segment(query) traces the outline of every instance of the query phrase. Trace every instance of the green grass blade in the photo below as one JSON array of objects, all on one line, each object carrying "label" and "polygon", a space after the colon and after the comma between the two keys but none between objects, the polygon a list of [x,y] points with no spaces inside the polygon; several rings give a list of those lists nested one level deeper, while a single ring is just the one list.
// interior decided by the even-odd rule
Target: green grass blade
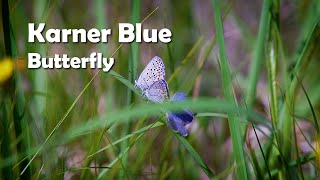
[{"label": "green grass blade", "polygon": [[[125,155],[128,154],[129,151],[132,147],[134,143],[130,144],[132,145],[127,146],[127,148],[123,150],[123,152],[118,155],[116,159],[115,159],[109,164],[107,169],[105,169],[99,174],[98,179],[102,179],[107,177],[105,177],[106,174],[109,170],[111,168]],[[144,134],[140,134],[134,141],[135,142],[140,139],[143,135]],[[119,175],[120,175],[124,173],[120,173]],[[118,177],[123,177],[121,176],[120,176]],[[121,170],[120,172],[122,172]]]},{"label": "green grass blade", "polygon": [[[92,130],[101,128],[106,122],[111,123],[115,122],[119,123],[136,120],[136,118],[142,117],[147,115],[152,116],[158,116],[163,114],[158,110],[160,109],[163,111],[175,111],[182,110],[186,108],[189,108],[197,112],[202,111],[206,111],[211,110],[215,112],[223,112],[234,113],[238,112],[253,118],[249,120],[254,123],[260,123],[264,125],[266,120],[264,117],[257,113],[250,111],[248,111],[244,108],[240,108],[236,106],[229,103],[229,101],[223,101],[211,98],[204,98],[206,99],[201,98],[196,100],[197,101],[188,100],[182,103],[173,103],[153,104],[147,103],[140,105],[138,105],[132,108],[126,108],[122,110],[113,112],[106,115],[101,116],[101,118],[90,121],[80,125],[70,130],[75,134],[80,134],[85,133]],[[127,116],[133,117],[129,119],[131,120],[126,119]]]},{"label": "green grass blade", "polygon": [[[16,137],[21,137],[21,140],[16,144],[16,149],[18,153],[22,153],[26,150],[29,150],[29,143],[28,125],[26,121],[25,114],[26,104],[23,90],[21,86],[20,75],[16,72],[13,73],[13,79],[12,77],[9,83],[8,92],[6,96],[10,96],[13,106],[13,112],[12,110],[13,115],[14,127]],[[14,36],[13,29],[10,17],[9,1],[2,1],[2,17],[3,33],[6,52],[6,56],[12,58],[16,58],[18,51]],[[31,179],[31,169],[27,168],[25,174],[20,178],[25,179]],[[20,166],[20,170],[29,163],[29,159],[27,158],[22,161]]]},{"label": "green grass blade", "polygon": [[[106,1],[102,0],[95,0],[94,7],[94,8],[96,12],[96,27],[99,29],[103,29],[107,27],[107,20],[108,20],[106,15],[107,11],[107,6]],[[106,55],[108,54],[107,48],[107,44],[101,43],[98,44],[98,45],[100,52],[101,52]]]},{"label": "green grass blade", "polygon": [[[219,47],[220,61],[222,77],[223,89],[224,95],[226,100],[233,105],[236,105],[233,95],[233,90],[230,70],[228,65],[228,61],[225,46],[224,40],[223,25],[221,19],[220,8],[218,0],[213,0],[213,5],[215,21],[218,46]],[[237,171],[236,171],[238,179],[248,179],[246,164],[246,160],[244,150],[241,130],[238,117],[236,113],[228,113],[229,124],[234,154],[235,154],[236,164]]]},{"label": "green grass blade", "polygon": [[[289,140],[285,140],[291,137],[292,131],[292,115],[294,111],[293,106],[294,100],[297,94],[298,87],[298,80],[295,75],[291,81],[288,83],[286,91],[286,98],[284,103],[280,110],[278,129],[282,129],[281,136],[284,140],[283,146],[282,147],[284,156],[288,158],[291,151],[291,144]],[[305,45],[292,71],[301,79],[303,79],[306,70],[312,58],[311,57],[315,50],[320,39],[320,16],[319,16],[304,42]]]},{"label": "green grass blade", "polygon": [[195,160],[200,166],[205,173],[207,174],[210,179],[215,179],[215,175],[214,174],[202,159],[197,152],[184,137],[180,135],[173,132],[175,135],[179,140],[182,144],[188,151],[192,156]]},{"label": "green grass blade", "polygon": [[[3,162],[3,159],[9,158],[11,157],[13,153],[11,151],[10,146],[7,145],[10,144],[10,140],[9,129],[10,111],[8,107],[10,103],[11,102],[7,99],[2,99],[0,103],[0,113],[1,117],[0,134],[1,144],[0,142],[1,147],[0,152],[1,152],[0,157],[0,164],[4,163]],[[13,179],[13,174],[12,167],[13,166],[9,165],[8,166],[1,168],[3,178],[6,179],[10,180]]]},{"label": "green grass blade", "polygon": [[[140,134],[152,128],[155,128],[163,125],[163,123],[161,122],[157,122],[154,124],[152,124],[144,127],[125,136],[112,143],[113,146],[118,144],[119,143],[120,143],[138,134]],[[93,156],[106,150],[110,148],[111,146],[112,145],[108,145],[100,149],[94,153],[88,156],[89,157]]]},{"label": "green grass blade", "polygon": [[225,114],[221,113],[208,113],[210,112],[206,113],[202,112],[204,113],[199,113],[195,116],[198,117],[216,117],[227,118],[229,117]]},{"label": "green grass blade", "polygon": [[[123,150],[123,152],[118,155],[118,157],[111,162],[108,167],[111,168],[112,168],[113,164],[114,166],[119,159],[121,161],[122,156],[126,155],[128,152],[133,146],[148,130],[149,129],[153,127],[157,122],[157,121],[150,126],[147,127],[149,128],[147,129],[141,133],[133,142],[128,145],[130,146],[127,146],[127,148]],[[104,170],[99,174],[98,179],[100,179],[105,176],[109,169],[106,169]],[[121,178],[123,174],[122,172],[121,174],[122,171],[120,172],[119,177]],[[109,145],[112,147],[113,145],[113,143]],[[124,168],[123,170],[126,171]],[[126,172],[125,172],[126,174],[128,173]]]},{"label": "green grass blade", "polygon": [[312,115],[314,123],[315,128],[318,135],[320,134],[320,130],[318,122],[316,115],[315,110],[313,106],[309,96],[304,86],[298,76],[295,74],[296,77],[298,82],[302,89],[304,94],[305,95],[308,102],[308,104],[310,108]]},{"label": "green grass blade", "polygon": [[[129,77],[128,78],[131,83],[134,84],[135,80],[137,77],[138,60],[139,56],[139,43],[135,42],[131,42],[131,53],[129,59],[130,59],[128,63],[129,63],[128,72]],[[131,2],[131,11],[130,22],[133,24],[140,22],[140,8],[141,4],[140,0],[136,0]],[[133,93],[131,89],[127,89],[127,106],[129,106],[134,102],[134,98]],[[123,165],[124,170],[127,169],[128,163],[128,155],[123,153],[123,157],[119,157],[123,159],[124,160],[119,160],[121,161],[121,165]],[[128,134],[132,125],[129,121],[125,126],[123,130],[123,135]],[[121,147],[121,149],[126,149],[129,145],[129,141],[124,141],[124,142]],[[123,171],[120,171],[119,177],[123,177]],[[127,172],[124,173],[127,174]]]},{"label": "green grass blade", "polygon": [[249,74],[249,78],[248,87],[246,93],[246,103],[249,109],[253,106],[256,96],[256,92],[257,84],[259,77],[259,76],[263,62],[263,56],[264,48],[266,44],[269,24],[270,19],[270,15],[269,11],[271,3],[270,0],[264,0],[260,21],[258,38],[257,41],[253,64],[251,66]]},{"label": "green grass blade", "polygon": [[[129,77],[128,78],[131,83],[134,84],[135,80],[136,77],[137,79],[137,73],[139,54],[139,43],[135,42],[131,42],[131,51],[129,63],[128,72]],[[140,8],[141,4],[140,0],[136,0],[131,2],[131,15],[130,20],[132,24],[139,23],[140,21]],[[127,106],[129,106],[134,102],[134,98],[133,93],[131,89],[127,89]],[[129,134],[132,125],[129,121],[129,123],[125,124],[125,127],[122,135]],[[128,157],[125,153],[123,157],[123,164],[125,169],[127,169],[128,162]],[[128,147],[130,141],[126,141],[122,144],[121,149],[124,149]],[[123,172],[121,171],[119,175],[119,177],[123,177]]]},{"label": "green grass blade", "polygon": [[[95,0],[94,2],[93,11],[97,12],[96,13],[96,28],[101,29],[107,27],[106,18],[107,20],[106,12],[107,8],[106,7],[106,2],[103,0]],[[106,129],[107,129],[111,127],[108,127],[110,126],[106,127],[105,126],[105,130],[100,133],[100,137],[98,139],[95,143],[92,143],[91,148],[88,153],[89,154],[90,154],[96,151],[101,141]],[[99,50],[105,55],[107,55],[107,48],[106,44],[102,43],[99,43],[98,46]],[[90,169],[84,169],[81,173],[81,179],[86,179],[88,178],[90,173]],[[88,157],[90,158],[86,158],[85,165],[85,167],[89,167],[93,159],[93,157]],[[110,89],[112,88],[114,87],[110,87]],[[102,79],[101,82],[103,82]]]}]

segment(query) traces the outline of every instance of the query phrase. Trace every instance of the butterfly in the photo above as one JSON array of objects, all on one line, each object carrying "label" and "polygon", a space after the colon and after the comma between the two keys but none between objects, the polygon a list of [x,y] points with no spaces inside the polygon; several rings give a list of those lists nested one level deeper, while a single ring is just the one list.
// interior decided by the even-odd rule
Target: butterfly
[{"label": "butterfly", "polygon": [[156,82],[160,80],[164,80],[165,78],[165,67],[163,61],[158,56],[154,56],[144,69],[137,80],[135,82],[135,86],[140,88],[141,89],[143,93],[148,89]]},{"label": "butterfly", "polygon": [[166,99],[168,99],[168,86],[166,81],[165,80],[165,67],[162,60],[158,56],[154,56],[144,69],[137,80],[135,82],[135,86],[141,89],[142,93],[147,97],[147,99],[153,102],[161,103],[162,102]]},{"label": "butterfly", "polygon": [[[188,134],[185,128],[185,125],[191,123],[194,118],[194,115],[190,110],[186,109],[185,110],[177,112],[168,112],[167,115],[168,124],[175,132],[179,132],[184,137],[188,135]],[[173,96],[171,100],[173,102],[181,101],[185,101],[186,100],[186,96],[185,93],[181,92],[176,92]]]}]

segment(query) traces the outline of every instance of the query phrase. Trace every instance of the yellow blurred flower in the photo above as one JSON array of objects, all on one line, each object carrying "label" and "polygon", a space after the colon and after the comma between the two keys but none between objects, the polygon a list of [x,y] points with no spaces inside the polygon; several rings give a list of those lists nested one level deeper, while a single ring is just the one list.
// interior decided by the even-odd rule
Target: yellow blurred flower
[{"label": "yellow blurred flower", "polygon": [[14,69],[15,64],[14,63],[12,59],[10,58],[5,58],[2,60],[0,60],[0,84],[3,84],[4,83],[13,75]]}]

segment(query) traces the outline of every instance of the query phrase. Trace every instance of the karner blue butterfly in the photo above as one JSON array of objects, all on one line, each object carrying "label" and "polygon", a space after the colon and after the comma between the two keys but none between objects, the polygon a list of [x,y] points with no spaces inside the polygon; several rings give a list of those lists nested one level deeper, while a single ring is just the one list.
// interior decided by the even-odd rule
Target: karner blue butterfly
[{"label": "karner blue butterfly", "polygon": [[[142,72],[139,77],[135,82],[135,86],[141,89],[143,95],[147,97],[147,99],[153,102],[161,103],[167,99],[169,95],[167,82],[165,80],[165,67],[161,59],[155,55]],[[167,114],[168,124],[175,132],[179,132],[182,136],[187,136],[188,134],[185,128],[185,125],[191,123],[194,118],[193,114],[190,110],[186,109],[179,112],[168,112]],[[170,101],[176,102],[174,101],[183,101],[186,99],[186,95],[181,92],[176,92]]]},{"label": "karner blue butterfly", "polygon": [[152,59],[145,68],[142,72],[139,77],[135,82],[135,86],[141,89],[142,93],[146,96],[149,101],[160,103],[167,99],[168,99],[168,86],[166,81],[165,80],[165,67],[161,59],[157,56],[156,56],[152,58]]},{"label": "karner blue butterfly", "polygon": [[[175,132],[179,132],[183,137],[187,136],[188,134],[184,126],[190,123],[191,123],[194,118],[194,116],[192,112],[190,110],[186,109],[185,110],[178,112],[168,112],[167,115],[168,124]],[[174,102],[179,101],[185,101],[186,99],[186,95],[182,92],[176,92],[173,96],[171,100],[172,101]]]},{"label": "karner blue butterfly", "polygon": [[137,80],[135,82],[135,86],[141,89],[144,94],[145,92],[145,90],[149,89],[154,83],[160,80],[165,80],[165,67],[162,60],[158,56],[154,56],[144,69]]}]

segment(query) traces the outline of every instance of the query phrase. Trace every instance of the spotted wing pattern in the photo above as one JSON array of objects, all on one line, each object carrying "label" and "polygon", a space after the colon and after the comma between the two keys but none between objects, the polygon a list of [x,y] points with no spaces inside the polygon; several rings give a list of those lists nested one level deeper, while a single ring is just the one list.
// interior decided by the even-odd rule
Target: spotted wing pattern
[{"label": "spotted wing pattern", "polygon": [[157,56],[156,56],[152,58],[152,59],[147,65],[140,75],[138,79],[135,82],[135,86],[141,89],[144,94],[147,89],[148,89],[156,82],[160,80],[164,80],[165,78],[165,67],[163,61]]}]

